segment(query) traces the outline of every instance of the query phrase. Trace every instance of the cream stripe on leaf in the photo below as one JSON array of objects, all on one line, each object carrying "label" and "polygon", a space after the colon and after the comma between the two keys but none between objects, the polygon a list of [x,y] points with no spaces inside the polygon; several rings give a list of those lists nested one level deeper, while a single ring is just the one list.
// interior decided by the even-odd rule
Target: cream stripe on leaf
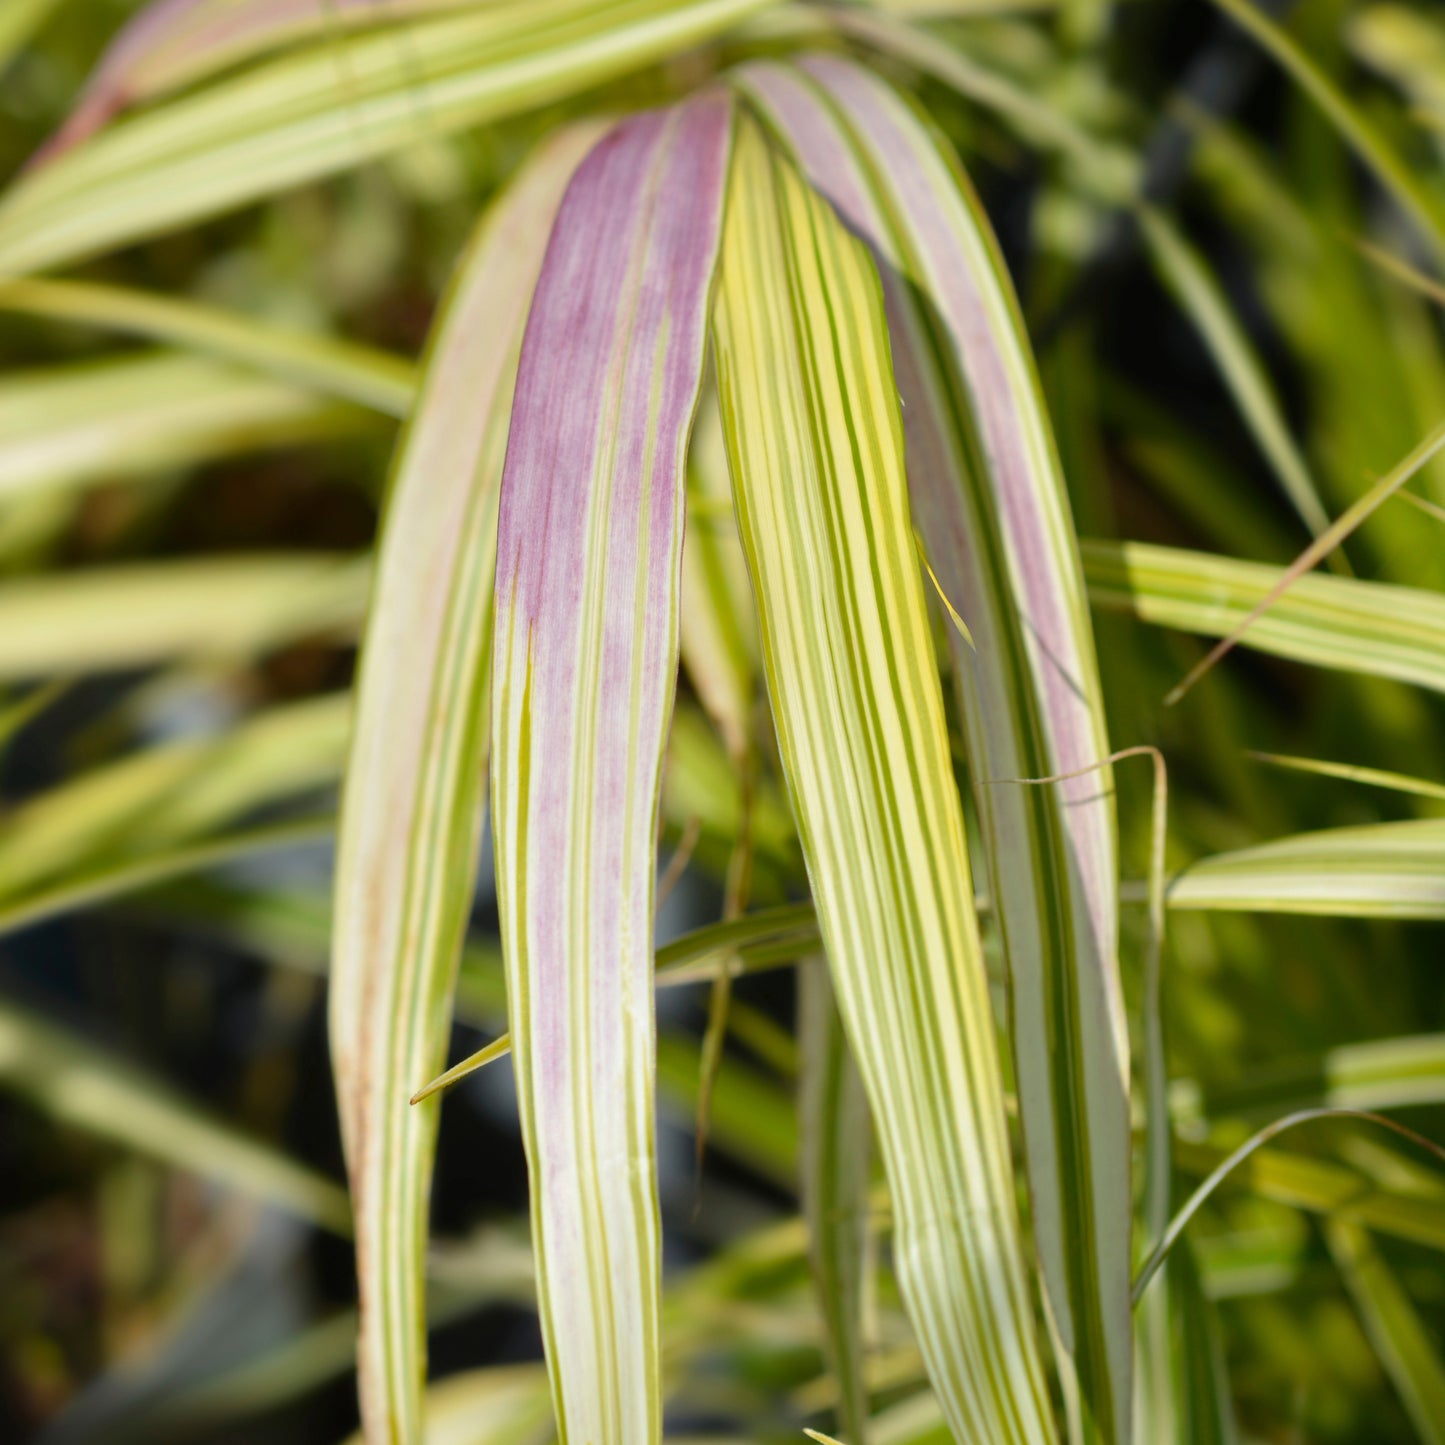
[{"label": "cream stripe on leaf", "polygon": [[518,348],[546,237],[566,182],[599,128],[579,125],[551,141],[484,221],[443,303],[413,420],[403,438],[384,514],[376,580],[362,647],[355,725],[341,807],[330,1010],[333,1067],[356,1218],[360,1310],[359,1379],[364,1426],[371,1445],[420,1441],[419,1396],[425,1370],[424,1258],[437,1105],[411,1109],[408,1100],[444,1063],[456,966],[474,885],[488,730],[491,597],[500,480]]},{"label": "cream stripe on leaf", "polygon": [[0,199],[0,277],[49,269],[153,235],[470,126],[499,121],[581,93],[712,38],[765,8],[771,0],[494,0],[368,32],[323,34],[313,42],[114,122],[46,165],[25,172]]},{"label": "cream stripe on leaf", "polygon": [[766,677],[784,767],[844,1024],[865,1085],[894,1202],[896,1275],[933,1384],[959,1440],[1038,1445],[1055,1437],[1025,1278],[999,1067],[966,850],[906,493],[901,429],[878,276],[865,250],[750,122],[740,130],[730,195],[716,323],[719,389],[741,528],[760,618]]},{"label": "cream stripe on leaf", "polygon": [[961,614],[973,641],[949,630],[967,750],[1011,983],[1013,1039],[1036,1237],[1075,1438],[1127,1441],[1130,1423],[1132,1328],[1128,1298],[1131,1201],[1127,1039],[1117,961],[1117,867],[1111,780],[1107,768],[1034,789],[998,781],[1084,770],[1110,755],[1078,550],[1060,469],[1010,282],[981,207],[948,153],[908,104],[876,77],[842,60],[814,57],[798,71],[771,64],[746,68],[740,79],[816,186],[873,249],[883,280],[906,437],[909,488],[918,529],[944,595]]},{"label": "cream stripe on leaf", "polygon": [[677,673],[679,573],[687,439],[702,380],[709,298],[719,239],[731,128],[730,101],[708,93],[675,110],[644,113],[619,125],[581,167],[558,214],[524,342],[502,491],[496,592],[494,832],[515,1073],[529,1171],[542,1329],[563,1445],[647,1445],[660,1439],[659,1244],[654,1137],[656,1076],[652,952],[655,852],[662,759]]}]

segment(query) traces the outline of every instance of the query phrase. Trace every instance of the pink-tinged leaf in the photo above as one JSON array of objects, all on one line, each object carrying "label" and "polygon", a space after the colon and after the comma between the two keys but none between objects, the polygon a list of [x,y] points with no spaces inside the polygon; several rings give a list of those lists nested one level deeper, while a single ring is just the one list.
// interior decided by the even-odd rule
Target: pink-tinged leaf
[{"label": "pink-tinged leaf", "polygon": [[846,61],[818,56],[795,68],[750,65],[738,80],[814,184],[873,249],[882,275],[903,416],[912,511],[940,588],[973,637],[950,633],[972,777],[1011,976],[1014,1050],[1039,1252],[1074,1428],[1108,1440],[1128,1439],[1132,1349],[1128,1285],[1131,1207],[1127,1039],[1117,961],[1117,889],[1112,792],[1108,768],[1032,789],[1006,781],[1074,773],[1109,756],[1092,637],[1067,497],[1012,288],[983,211],[947,150],[907,104],[880,79]]},{"label": "pink-tinged leaf", "polygon": [[652,922],[658,795],[678,659],[678,601],[686,443],[701,383],[709,296],[718,248],[731,132],[728,98],[710,93],[676,109],[642,114],[620,124],[589,156],[568,191],[548,248],[522,352],[502,493],[496,590],[494,836],[515,1068],[528,1161],[544,1340],[563,1441],[584,1445],[645,1445],[660,1438],[659,1247],[654,1140],[655,1043],[652,972]]},{"label": "pink-tinged leaf", "polygon": [[330,1002],[333,1069],[356,1218],[361,1317],[359,1372],[363,1422],[371,1445],[413,1445],[421,1439],[419,1400],[425,1369],[424,1260],[437,1105],[411,1109],[408,1096],[443,1066],[458,955],[473,892],[490,714],[490,624],[498,497],[519,344],[548,232],[569,177],[601,129],[595,123],[562,130],[539,152],[485,219],[443,303],[423,373],[421,392],[400,449],[383,521],[377,571],[362,648],[354,734],[342,802]]},{"label": "pink-tinged leaf", "polygon": [[467,0],[283,0],[229,0],[152,0],[122,28],[92,70],[68,119],[32,160],[32,165],[43,163],[82,142],[122,111],[286,43],[320,32],[392,23],[406,16],[453,8]]}]

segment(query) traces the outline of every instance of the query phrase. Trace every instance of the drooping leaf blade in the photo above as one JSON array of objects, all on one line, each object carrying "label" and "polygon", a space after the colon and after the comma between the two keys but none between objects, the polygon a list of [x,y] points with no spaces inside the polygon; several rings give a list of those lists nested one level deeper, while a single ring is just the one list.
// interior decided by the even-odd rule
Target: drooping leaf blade
[{"label": "drooping leaf blade", "polygon": [[1012,288],[981,206],[941,145],[904,102],[877,79],[844,61],[812,59],[805,79],[776,67],[753,67],[743,81],[796,153],[811,180],[874,249],[882,274],[903,411],[913,512],[943,595],[959,610],[973,641],[951,632],[953,661],[994,896],[1012,979],[1013,1029],[1037,1240],[1056,1332],[1076,1371],[1088,1428],[1108,1439],[1128,1437],[1132,1340],[1127,1298],[1130,1149],[1126,1034],[1118,975],[1114,830],[1108,769],[1039,789],[1008,786],[1006,780],[1052,776],[1100,763],[1109,756],[1092,638],[1067,497]]},{"label": "drooping leaf blade", "polygon": [[759,613],[769,697],[840,1008],[869,1098],[895,1206],[895,1270],[931,1379],[960,1438],[1037,1444],[1055,1438],[1026,1288],[987,984],[974,914],[960,800],[954,787],[903,474],[903,444],[879,280],[866,250],[750,123],[740,131],[731,186],[716,323],[719,388],[739,519]]},{"label": "drooping leaf blade", "polygon": [[364,1426],[375,1443],[419,1440],[418,1399],[425,1369],[423,1263],[437,1116],[434,1107],[410,1109],[408,1097],[442,1066],[448,1036],[453,978],[474,887],[489,723],[491,601],[501,472],[521,335],[544,244],[567,181],[598,131],[585,126],[559,132],[485,218],[458,269],[435,331],[415,413],[401,445],[383,522],[377,574],[361,655],[356,721],[341,808],[330,1009],[333,1067],[358,1229],[358,1270],[361,1286],[359,1378]]},{"label": "drooping leaf blade", "polygon": [[524,340],[502,491],[497,567],[493,777],[498,890],[522,1131],[527,1150],[543,1335],[562,1439],[604,1445],[647,1445],[660,1439],[659,1240],[654,1142],[655,1041],[651,949],[657,806],[678,658],[677,616],[687,437],[702,381],[708,303],[719,241],[732,113],[724,95],[707,94],[671,111],[645,113],[616,127],[578,170],[557,217]]}]

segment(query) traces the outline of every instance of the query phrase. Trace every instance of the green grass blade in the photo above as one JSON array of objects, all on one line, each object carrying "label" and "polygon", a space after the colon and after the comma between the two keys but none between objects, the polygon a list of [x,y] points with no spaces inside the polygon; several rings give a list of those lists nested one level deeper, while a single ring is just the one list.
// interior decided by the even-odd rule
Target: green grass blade
[{"label": "green grass blade", "polygon": [[236,367],[177,354],[157,353],[6,375],[0,402],[0,500],[42,490],[77,489],[94,483],[145,475],[235,455],[350,433],[376,424],[365,412],[295,385],[258,377]]},{"label": "green grass blade", "polygon": [[932,1380],[961,1438],[1038,1445],[1055,1437],[1024,1277],[997,1053],[966,852],[906,495],[902,436],[879,278],[866,251],[750,124],[740,135],[730,196],[716,324],[719,389],[741,529],[758,607],[769,696],[842,1015],[866,1088],[895,1202],[895,1269]]},{"label": "green grass blade", "polygon": [[57,677],[206,659],[241,662],[304,636],[353,636],[369,586],[369,559],[277,554],[272,556],[219,557],[36,574],[0,583],[0,680]]},{"label": "green grass blade", "polygon": [[1271,19],[1251,0],[1212,0],[1222,10],[1257,41],[1302,88],[1359,158],[1416,224],[1420,234],[1436,254],[1437,263],[1445,263],[1445,209],[1435,194],[1422,184],[1415,170],[1398,154],[1365,115],[1281,26]]},{"label": "green grass blade", "polygon": [[1249,756],[1257,761],[1288,770],[1349,781],[1434,801],[1445,801],[1445,785],[1391,771],[1331,761],[1266,753],[1251,750]]},{"label": "green grass blade", "polygon": [[829,1361],[839,1391],[838,1423],[854,1445],[867,1445],[867,1396],[864,1378],[862,1317],[868,1250],[867,1216],[871,1128],[860,1076],[849,1052],[823,959],[808,962],[800,971],[798,1015],[802,1065],[798,1104],[801,1135],[801,1200],[809,1228],[809,1254],[825,1326]]},{"label": "green grass blade", "polygon": [[350,1233],[350,1208],[343,1186],[213,1118],[134,1066],[12,1001],[0,997],[0,1080],[57,1120],[277,1204],[336,1233]]},{"label": "green grass blade", "polygon": [[109,858],[79,866],[56,880],[0,903],[0,934],[14,932],[67,913],[124,898],[205,870],[227,866],[302,845],[328,842],[335,835],[335,819],[322,815],[284,824],[229,832],[197,842],[164,846],[134,857]]},{"label": "green grass blade", "polygon": [[138,862],[177,845],[195,842],[264,806],[300,796],[331,784],[338,777],[349,724],[350,698],[342,693],[270,709],[219,736],[188,739],[142,750],[79,775],[18,805],[0,823],[0,906],[13,907],[44,886],[66,883],[69,876],[103,865]]},{"label": "green grass blade", "polygon": [[1143,205],[1137,212],[1141,229],[1162,279],[1194,322],[1259,449],[1269,463],[1288,499],[1312,535],[1326,531],[1330,520],[1308,466],[1292,437],[1278,397],[1260,358],[1207,264],[1166,215]]},{"label": "green grass blade", "polygon": [[414,367],[405,359],[354,342],[276,327],[195,302],[120,287],[73,281],[30,279],[0,284],[0,311],[69,322],[79,326],[120,332],[204,354],[220,361],[237,363],[273,377],[397,417],[406,416],[415,390]]},{"label": "green grass blade", "polygon": [[1445,1363],[1427,1328],[1394,1272],[1366,1230],[1338,1218],[1325,1223],[1325,1236],[1336,1263],[1361,1316],[1367,1332],[1414,1425],[1422,1445],[1445,1445]]},{"label": "green grass blade", "polygon": [[1235,1445],[1238,1435],[1223,1356],[1220,1325],[1213,1301],[1206,1296],[1201,1285],[1198,1266],[1188,1240],[1179,1241],[1160,1275],[1139,1305],[1140,1333],[1144,1338],[1157,1319],[1165,1334],[1162,1359],[1141,1358],[1139,1401],[1136,1428],[1140,1439],[1182,1445]]},{"label": "green grass blade", "polygon": [[418,1399],[425,1372],[424,1252],[437,1118],[435,1108],[411,1109],[407,1099],[444,1063],[456,963],[474,888],[490,713],[491,603],[500,481],[520,340],[547,236],[565,185],[598,131],[583,127],[564,132],[538,156],[484,221],[459,267],[436,326],[414,415],[400,446],[383,522],[377,576],[361,652],[356,729],[347,765],[340,823],[330,1015],[333,1065],[358,1230],[358,1267],[362,1297],[359,1378],[364,1422],[374,1443],[419,1440]]}]

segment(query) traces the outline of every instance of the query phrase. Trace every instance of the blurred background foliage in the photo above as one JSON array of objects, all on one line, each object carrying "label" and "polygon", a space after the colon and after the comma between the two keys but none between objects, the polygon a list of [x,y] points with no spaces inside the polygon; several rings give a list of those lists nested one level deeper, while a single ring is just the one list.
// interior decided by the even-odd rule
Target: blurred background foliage
[{"label": "blurred background foliage", "polygon": [[[0,1438],[46,1441],[334,1441],[353,1427],[351,1258],[324,1027],[330,830],[366,563],[388,460],[438,294],[479,211],[537,138],[573,109],[624,109],[673,96],[745,53],[878,40],[825,7],[795,6],[567,105],[419,141],[391,156],[69,268],[71,280],[201,303],[273,330],[356,342],[354,395],[115,312],[115,294],[0,280]],[[918,92],[980,186],[1025,304],[1081,533],[1281,565],[1445,417],[1439,253],[1308,90],[1318,76],[1388,143],[1426,207],[1445,212],[1445,13],[1434,3],[1314,0],[1271,4],[1311,68],[1301,84],[1206,0],[918,0],[881,7],[894,39],[875,62]],[[1348,541],[1336,572],[1421,590],[1392,598],[1393,629],[1322,590],[1313,619],[1354,651],[1328,667],[1241,649],[1173,709],[1160,700],[1196,658],[1230,579],[1202,564],[1192,593],[1164,569],[1152,592],[1111,543],[1085,547],[1114,743],[1159,745],[1170,765],[1169,865],[1308,829],[1442,815],[1442,798],[1270,766],[1252,753],[1303,755],[1445,783],[1445,462],[1436,461]],[[1445,1335],[1445,1182],[1357,1125],[1314,1124],[1212,1202],[1190,1233],[1201,1298],[1212,1302],[1242,1439],[1377,1443],[1435,1438],[1381,1350],[1381,1291],[1360,1279],[1383,1258],[1429,1361]],[[682,1431],[742,1423],[749,1439],[788,1439],[832,1403],[796,1220],[794,981],[783,970],[739,979],[701,1178],[692,1140],[706,989],[660,994],[661,1169]],[[1440,923],[1181,910],[1171,915],[1164,992],[1182,1191],[1261,1120],[1343,1093],[1410,1047],[1404,1121],[1445,1139],[1445,1001]],[[541,1381],[524,1224],[525,1177],[505,1063],[465,1081],[445,1106],[435,1196],[433,1377],[479,1364],[516,1366],[487,1398],[509,1440],[534,1438]],[[70,112],[84,77],[134,7],[112,0],[0,0],[0,175],[15,176]],[[663,941],[715,918],[740,810],[736,778],[684,682],[664,803],[664,843],[692,858],[660,916]],[[458,1004],[457,1057],[500,1028],[504,1009],[488,855]],[[900,1402],[896,1440],[908,1439],[923,1376],[885,1277],[870,1322],[876,1404]],[[798,895],[800,868],[775,769],[764,766],[755,903]],[[1126,878],[1141,879],[1148,859],[1148,776],[1118,770]],[[1125,980],[1137,1011],[1143,912],[1126,911]],[[1374,1198],[1373,1234],[1323,1219],[1330,1203]],[[1393,667],[1394,648],[1415,648],[1416,673]]]}]

